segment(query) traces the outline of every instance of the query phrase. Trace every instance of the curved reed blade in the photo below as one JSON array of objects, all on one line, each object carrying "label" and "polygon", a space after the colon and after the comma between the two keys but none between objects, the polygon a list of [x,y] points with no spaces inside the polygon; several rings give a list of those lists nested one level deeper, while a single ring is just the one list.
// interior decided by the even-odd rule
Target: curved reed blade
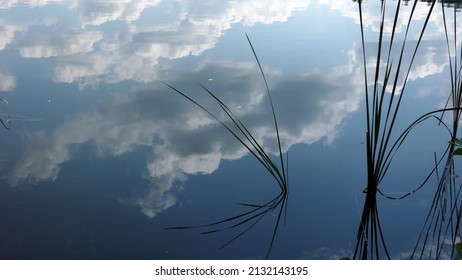
[{"label": "curved reed blade", "polygon": [[[5,115],[6,115],[6,120],[3,120],[0,116],[0,122],[2,126],[6,129],[11,129],[11,124],[9,112],[7,112]],[[9,104],[7,100],[3,98],[0,98],[0,101],[4,103],[8,111],[9,106]]]},{"label": "curved reed blade", "polygon": [[288,154],[285,161],[284,161],[279,129],[274,106],[265,73],[248,35],[246,34],[247,39],[257,63],[265,86],[270,105],[279,153],[277,162],[271,159],[270,155],[233,111],[214,93],[202,84],[200,85],[206,94],[214,100],[227,117],[227,121],[224,121],[193,99],[186,93],[169,84],[165,83],[168,87],[188,100],[197,106],[221,124],[240,144],[244,146],[247,150],[265,169],[273,178],[277,184],[280,192],[272,199],[262,205],[247,203],[240,203],[241,206],[253,208],[251,210],[243,212],[240,214],[211,223],[197,226],[189,226],[171,227],[167,229],[179,229],[210,228],[201,233],[203,234],[210,234],[232,229],[244,227],[237,235],[220,247],[222,249],[245,234],[257,224],[268,214],[277,211],[277,218],[272,233],[270,242],[266,256],[268,258],[272,250],[281,221],[285,219],[287,211],[288,189],[289,191],[288,178]]},{"label": "curved reed blade", "polygon": [[240,218],[245,217],[258,211],[264,208],[270,208],[273,203],[280,197],[277,197],[260,206],[256,207],[252,210],[233,216],[229,218],[223,219],[216,222],[211,223],[202,225],[192,226],[171,227],[167,228],[168,229],[184,229],[199,228],[203,228],[217,225],[233,221]]},{"label": "curved reed blade", "polygon": [[[270,102],[273,119],[276,132],[279,154],[279,158],[283,177],[284,181],[287,178],[285,172],[283,156],[279,131],[276,115],[272,99],[267,81],[266,76],[264,73],[262,66],[259,60],[255,50],[248,35],[246,33],[246,37],[251,48],[260,70],[260,72],[264,81],[265,86],[268,98]],[[284,185],[287,185],[286,181]]]}]

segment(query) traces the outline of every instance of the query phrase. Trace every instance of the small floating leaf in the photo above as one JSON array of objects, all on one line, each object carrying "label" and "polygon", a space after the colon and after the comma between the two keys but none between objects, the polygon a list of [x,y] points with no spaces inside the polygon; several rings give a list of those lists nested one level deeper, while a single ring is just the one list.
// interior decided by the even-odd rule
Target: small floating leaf
[{"label": "small floating leaf", "polygon": [[462,260],[462,243],[460,242],[458,243],[456,243],[454,247],[456,252],[455,253],[454,258],[453,256],[453,260]]},{"label": "small floating leaf", "polygon": [[455,145],[462,146],[462,139],[455,139],[454,141]]},{"label": "small floating leaf", "polygon": [[461,244],[460,242],[456,244],[455,247],[455,248],[458,253],[462,253],[462,242]]}]

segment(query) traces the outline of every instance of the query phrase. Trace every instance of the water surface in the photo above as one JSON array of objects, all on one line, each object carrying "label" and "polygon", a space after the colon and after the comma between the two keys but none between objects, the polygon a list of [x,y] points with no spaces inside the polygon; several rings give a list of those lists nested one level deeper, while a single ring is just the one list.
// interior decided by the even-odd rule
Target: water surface
[{"label": "water surface", "polygon": [[[166,82],[189,94],[219,116],[225,116],[198,84],[205,85],[223,100],[270,153],[277,155],[276,135],[263,81],[245,34],[250,37],[266,74],[278,117],[283,151],[289,153],[290,190],[286,223],[280,227],[270,258],[281,259],[335,259],[352,256],[366,185],[364,88],[358,6],[354,1],[317,0],[267,1],[85,1],[67,0],[45,1],[9,1],[0,3],[0,96],[10,105],[0,107],[3,120],[11,119],[11,130],[1,130],[0,163],[1,184],[0,191],[0,258],[8,259],[264,259],[278,213],[267,216],[250,231],[224,249],[217,249],[241,231],[235,229],[201,236],[200,230],[165,230],[169,227],[207,224],[236,215],[249,209],[237,203],[259,204],[271,199],[279,189],[271,177],[236,139],[208,115],[166,86]],[[422,113],[443,107],[450,89],[447,52],[442,30],[441,10],[439,6],[435,10],[410,76],[397,130],[403,129]],[[383,183],[383,191],[390,195],[404,194],[415,189],[433,166],[434,153],[441,154],[448,140],[445,130],[431,122],[418,126],[400,150]],[[434,194],[434,186],[430,185],[404,201],[379,200],[384,232],[393,258],[407,258],[415,243]],[[364,9],[365,32],[368,49],[376,47],[381,1],[366,1]],[[398,22],[401,40],[407,23],[404,19]],[[418,13],[425,14],[429,6],[419,2]],[[396,2],[386,1],[391,8]]]}]

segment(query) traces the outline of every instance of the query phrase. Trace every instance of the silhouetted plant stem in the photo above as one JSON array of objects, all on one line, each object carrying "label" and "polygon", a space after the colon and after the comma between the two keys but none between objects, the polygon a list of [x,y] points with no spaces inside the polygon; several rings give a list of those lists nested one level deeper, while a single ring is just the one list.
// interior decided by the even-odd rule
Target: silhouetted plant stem
[{"label": "silhouetted plant stem", "polygon": [[[383,0],[381,4],[380,25],[378,36],[378,45],[375,53],[376,57],[373,79],[372,93],[369,89],[369,84],[363,18],[362,1],[358,2],[363,60],[366,110],[366,152],[367,174],[366,196],[358,230],[356,247],[354,255],[354,259],[380,259],[383,253],[386,258],[390,258],[380,222],[377,203],[377,194],[382,193],[378,187],[385,176],[394,156],[409,132],[399,135],[396,139],[394,130],[410,71],[434,6],[436,1],[433,1],[430,7],[408,65],[404,65],[404,53],[411,24],[418,0],[413,2],[403,40],[399,48],[399,53],[396,64],[393,63],[394,59],[392,51],[398,43],[394,40],[397,32],[397,23],[400,15],[401,1],[397,1],[393,19],[393,24],[388,45],[388,52],[384,52],[385,44],[385,24],[387,1]],[[399,79],[404,72],[404,81],[399,85]]]},{"label": "silhouetted plant stem", "polygon": [[6,129],[10,129],[11,128],[11,124],[10,117],[8,110],[9,104],[7,100],[3,98],[0,98],[0,102],[3,102],[5,105],[7,109],[6,118],[6,120],[5,120],[0,117],[0,122],[2,126]]}]

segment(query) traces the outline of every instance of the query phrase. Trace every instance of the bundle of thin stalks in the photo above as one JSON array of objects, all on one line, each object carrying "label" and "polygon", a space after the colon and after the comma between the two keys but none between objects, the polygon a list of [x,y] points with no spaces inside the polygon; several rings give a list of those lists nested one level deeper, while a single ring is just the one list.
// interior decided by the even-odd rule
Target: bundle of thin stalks
[{"label": "bundle of thin stalks", "polygon": [[266,255],[267,259],[272,249],[279,227],[285,219],[287,208],[287,203],[289,187],[288,172],[288,152],[284,158],[282,150],[277,118],[266,77],[255,50],[247,34],[246,37],[258,65],[263,80],[270,105],[275,129],[278,147],[278,156],[277,160],[273,160],[270,155],[226,104],[221,101],[219,97],[205,86],[200,84],[206,94],[209,96],[217,103],[228,119],[228,121],[222,120],[216,115],[192,98],[186,93],[169,84],[166,83],[167,86],[197,106],[217,121],[243,146],[247,149],[250,153],[265,169],[274,179],[278,186],[278,192],[276,196],[265,203],[261,204],[237,203],[240,205],[249,209],[237,215],[215,222],[203,225],[191,226],[171,227],[167,229],[190,229],[197,228],[204,229],[203,234],[209,234],[237,228],[241,231],[227,242],[222,245],[220,249],[225,247],[246,233],[262,220],[267,215],[276,212],[276,220]]},{"label": "bundle of thin stalks", "polygon": [[457,20],[456,7],[452,7],[453,13],[453,35],[451,36],[448,31],[450,27],[444,5],[445,0],[441,3],[450,71],[451,91],[446,106],[447,110],[443,110],[443,114],[449,111],[452,115],[451,137],[447,147],[446,159],[441,175],[438,174],[438,183],[432,203],[413,251],[411,258],[420,258],[437,259],[448,256],[443,255],[444,251],[444,246],[450,244],[450,253],[452,259],[454,252],[455,244],[461,241],[456,239],[461,235],[460,227],[462,212],[462,198],[461,200],[462,185],[456,179],[457,177],[454,159],[454,152],[456,145],[460,145],[460,140],[458,140],[458,127],[460,122],[462,111],[461,109],[462,105],[462,46],[458,45],[457,30]]},{"label": "bundle of thin stalks", "polygon": [[[383,257],[390,259],[390,255],[385,240],[380,221],[377,202],[377,196],[384,193],[378,187],[385,176],[396,152],[414,126],[426,119],[430,118],[430,115],[420,118],[401,134],[395,134],[394,129],[398,118],[398,114],[410,72],[436,0],[431,3],[418,38],[412,50],[409,62],[405,62],[405,51],[408,47],[408,36],[418,1],[415,0],[412,6],[402,42],[396,39],[398,22],[403,1],[397,1],[393,16],[393,22],[388,43],[386,42],[387,34],[385,30],[385,25],[387,1],[383,0],[381,4],[380,27],[378,35],[378,46],[375,54],[376,58],[371,91],[369,88],[369,84],[363,16],[362,1],[358,1],[361,35],[364,79],[365,85],[366,121],[367,121],[366,142],[367,184],[364,191],[366,196],[357,235],[357,242],[353,259],[379,259]],[[397,58],[393,53],[394,48],[398,50]]]}]

